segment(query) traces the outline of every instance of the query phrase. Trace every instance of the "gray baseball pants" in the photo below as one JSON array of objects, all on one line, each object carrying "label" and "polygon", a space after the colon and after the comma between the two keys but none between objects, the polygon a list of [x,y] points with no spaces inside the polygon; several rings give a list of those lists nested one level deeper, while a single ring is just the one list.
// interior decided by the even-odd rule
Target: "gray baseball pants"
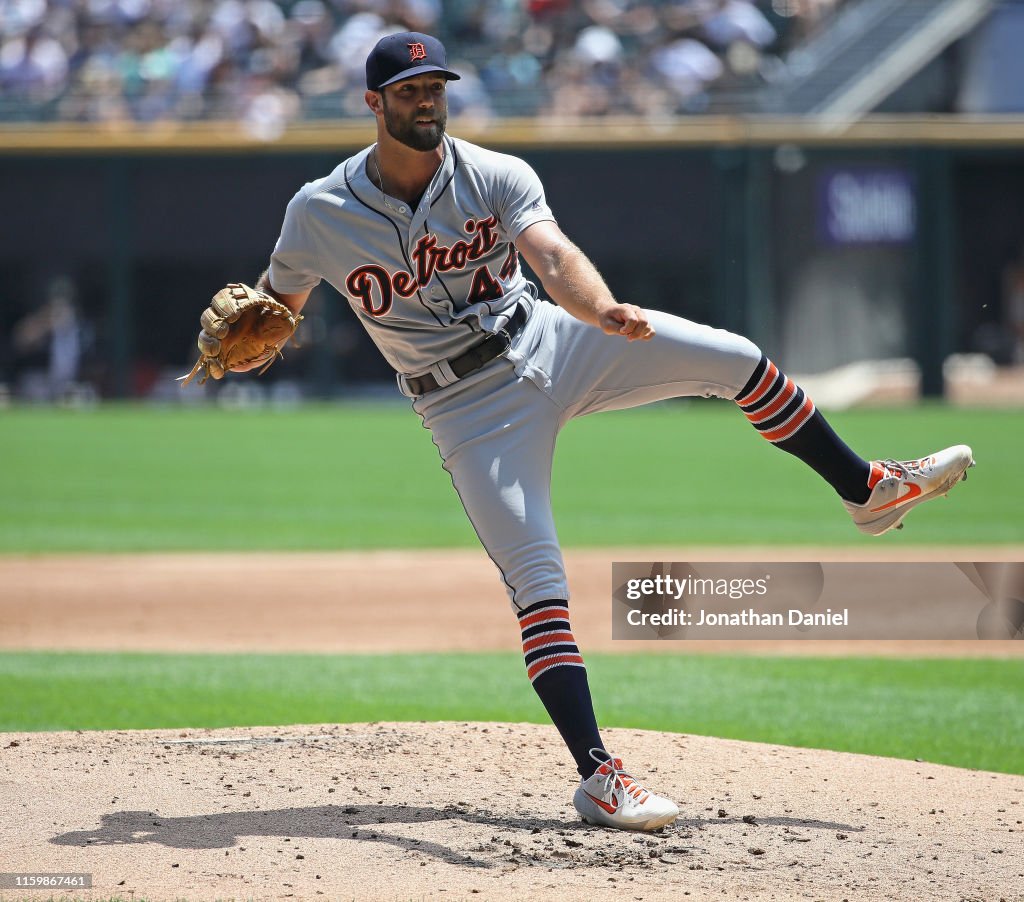
[{"label": "gray baseball pants", "polygon": [[428,428],[479,539],[498,568],[514,607],[519,610],[541,600],[570,598],[551,505],[550,485],[555,444],[559,431],[572,418],[597,412],[628,408],[670,398],[689,396],[734,398],[744,386],[761,357],[760,349],[746,338],[657,311],[648,311],[657,334],[649,341],[627,341],[623,336],[607,335],[546,302],[536,302],[529,320],[516,337],[508,354],[458,382],[415,399],[412,406]]}]

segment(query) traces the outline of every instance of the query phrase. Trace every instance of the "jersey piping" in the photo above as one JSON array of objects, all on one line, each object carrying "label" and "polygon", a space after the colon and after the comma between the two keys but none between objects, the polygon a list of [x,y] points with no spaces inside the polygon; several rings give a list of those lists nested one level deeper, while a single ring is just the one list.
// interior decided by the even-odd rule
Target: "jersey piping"
[{"label": "jersey piping", "polygon": [[[344,175],[346,187],[352,195],[360,204],[388,221],[396,233],[397,240],[407,267],[412,271],[412,265],[409,259],[400,227],[391,217],[377,209],[361,198],[352,185],[349,175],[349,165],[354,161],[350,160],[346,163]],[[422,307],[429,312],[438,324],[443,327],[451,327],[455,322],[444,323],[439,317],[436,311],[424,302],[421,288],[417,287],[416,292],[417,298]]]}]

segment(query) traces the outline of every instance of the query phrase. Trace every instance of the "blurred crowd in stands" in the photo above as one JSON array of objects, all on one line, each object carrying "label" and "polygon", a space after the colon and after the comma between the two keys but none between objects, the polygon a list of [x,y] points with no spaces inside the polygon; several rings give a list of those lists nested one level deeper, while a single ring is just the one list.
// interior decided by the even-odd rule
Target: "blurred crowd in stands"
[{"label": "blurred crowd in stands", "polygon": [[716,86],[772,79],[788,49],[816,32],[845,0],[380,0],[0,0],[0,119],[7,121],[154,122],[162,120],[241,119],[256,133],[271,137],[292,120],[364,116],[364,59],[370,47],[385,33],[403,29],[434,33],[447,43],[450,62],[464,77],[450,91],[452,112],[478,116],[590,117],[617,113],[649,116],[706,111]]}]

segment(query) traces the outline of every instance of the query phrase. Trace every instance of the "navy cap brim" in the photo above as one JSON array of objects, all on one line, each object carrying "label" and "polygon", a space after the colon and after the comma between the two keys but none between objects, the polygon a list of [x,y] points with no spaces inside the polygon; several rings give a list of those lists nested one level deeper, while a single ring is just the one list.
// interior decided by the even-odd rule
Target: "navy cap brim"
[{"label": "navy cap brim", "polygon": [[424,65],[417,67],[413,67],[402,72],[394,76],[390,79],[382,83],[374,90],[378,90],[382,87],[415,77],[422,74],[433,72],[437,72],[445,75],[448,80],[460,80],[460,76],[452,71],[433,65]]}]

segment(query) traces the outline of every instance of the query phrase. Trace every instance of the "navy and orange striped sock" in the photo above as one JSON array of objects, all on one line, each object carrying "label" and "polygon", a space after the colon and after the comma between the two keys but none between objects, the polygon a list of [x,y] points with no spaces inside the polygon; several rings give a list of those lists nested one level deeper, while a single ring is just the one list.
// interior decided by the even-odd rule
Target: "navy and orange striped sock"
[{"label": "navy and orange striped sock", "polygon": [[763,355],[747,383],[734,400],[754,427],[766,439],[809,465],[831,485],[842,498],[857,504],[863,504],[871,493],[868,484],[871,471],[870,464],[854,453],[834,431],[801,388]]},{"label": "navy and orange striped sock", "polygon": [[531,605],[517,614],[521,631],[524,657],[528,675],[535,690],[573,757],[579,772],[584,779],[592,775],[599,764],[588,754],[591,748],[603,748],[596,721],[584,662],[571,631],[567,600],[549,600]]}]

